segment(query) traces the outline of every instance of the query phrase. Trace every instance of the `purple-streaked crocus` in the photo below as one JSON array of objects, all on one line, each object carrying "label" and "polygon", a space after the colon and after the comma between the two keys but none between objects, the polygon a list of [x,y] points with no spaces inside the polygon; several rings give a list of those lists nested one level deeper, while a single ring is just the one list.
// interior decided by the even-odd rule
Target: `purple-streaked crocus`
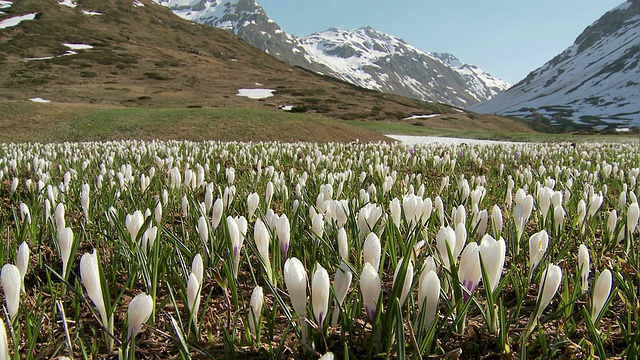
[{"label": "purple-streaked crocus", "polygon": [[379,276],[377,271],[368,261],[364,266],[363,271],[360,277],[360,286],[366,313],[370,321],[373,323],[375,319],[375,315],[377,307],[377,303],[381,290],[381,285]]},{"label": "purple-streaked crocus", "polygon": [[312,280],[312,303],[313,311],[319,330],[322,331],[324,322],[327,316],[329,307],[330,279],[327,271],[320,264],[316,264],[316,270],[314,273]]},{"label": "purple-streaked crocus", "polygon": [[463,292],[463,298],[466,303],[470,296],[476,290],[482,277],[482,274],[479,255],[479,247],[477,243],[471,241],[465,248],[461,256],[458,274],[459,279],[468,292]]},{"label": "purple-streaked crocus", "polygon": [[239,271],[240,256],[240,252],[242,248],[244,238],[241,233],[236,221],[233,217],[229,216],[226,219],[227,224],[231,243],[233,258],[234,259],[233,270],[234,279],[237,279],[238,269]]}]

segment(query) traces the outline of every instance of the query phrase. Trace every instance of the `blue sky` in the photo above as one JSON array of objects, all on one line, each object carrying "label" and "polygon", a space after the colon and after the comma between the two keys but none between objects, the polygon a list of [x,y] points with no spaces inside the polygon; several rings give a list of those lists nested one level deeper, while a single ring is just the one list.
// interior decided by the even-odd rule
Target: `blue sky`
[{"label": "blue sky", "polygon": [[619,0],[400,0],[393,1],[368,0],[257,0],[269,16],[287,32],[299,36],[303,36],[333,27],[352,29],[367,25],[401,38],[419,49],[429,52],[449,52],[463,61],[474,64],[495,76],[512,83],[517,82],[567,48],[584,29],[610,10],[625,1]]}]

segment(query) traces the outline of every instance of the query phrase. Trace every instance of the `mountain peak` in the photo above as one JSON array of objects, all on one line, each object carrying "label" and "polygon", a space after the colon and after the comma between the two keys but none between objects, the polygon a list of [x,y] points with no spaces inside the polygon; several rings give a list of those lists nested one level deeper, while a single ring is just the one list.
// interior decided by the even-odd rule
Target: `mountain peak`
[{"label": "mountain peak", "polygon": [[546,121],[554,125],[565,126],[575,126],[598,129],[613,128],[618,126],[629,127],[640,125],[640,92],[638,92],[640,75],[640,0],[628,1],[608,12],[584,30],[577,38],[574,44],[542,66],[529,74],[526,78],[504,93],[484,103],[471,107],[473,111],[485,113],[496,113]]},{"label": "mountain peak", "polygon": [[179,16],[201,23],[230,30],[249,43],[290,64],[297,65],[322,74],[332,76],[364,88],[393,93],[426,101],[433,101],[463,107],[486,100],[506,89],[509,85],[477,69],[472,71],[456,64],[450,64],[414,47],[397,37],[377,30],[370,26],[363,26],[354,30],[346,30],[335,27],[300,38],[287,34],[272,20],[254,0],[213,1],[177,0],[153,0],[171,8]]}]

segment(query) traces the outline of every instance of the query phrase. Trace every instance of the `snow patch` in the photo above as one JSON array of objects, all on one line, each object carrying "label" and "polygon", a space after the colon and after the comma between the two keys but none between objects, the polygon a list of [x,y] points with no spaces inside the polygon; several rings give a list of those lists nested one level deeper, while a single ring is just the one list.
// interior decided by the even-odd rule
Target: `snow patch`
[{"label": "snow patch", "polygon": [[34,97],[36,98],[30,98],[29,100],[33,102],[40,103],[50,103],[51,101],[52,100],[48,100],[38,97]]},{"label": "snow patch", "polygon": [[388,137],[399,141],[408,145],[423,145],[432,144],[455,145],[467,144],[468,145],[518,145],[522,143],[507,141],[481,140],[449,137],[427,136],[418,136],[400,135],[384,134]]},{"label": "snow patch", "polygon": [[424,119],[441,116],[443,114],[430,114],[426,115],[413,115],[410,117],[404,118],[401,120],[407,120],[420,119]]},{"label": "snow patch", "polygon": [[292,105],[285,105],[280,108],[284,111],[290,111],[292,110],[294,106]]},{"label": "snow patch", "polygon": [[36,15],[36,13],[31,13],[27,14],[13,17],[0,21],[0,29],[3,29],[16,26],[22,22],[22,21],[33,20],[35,19]]},{"label": "snow patch", "polygon": [[137,0],[133,2],[133,6],[136,7],[144,7],[145,5],[141,2]]},{"label": "snow patch", "polygon": [[57,3],[60,5],[66,6],[71,8],[75,8],[77,5],[75,1],[71,0],[61,0]]},{"label": "snow patch", "polygon": [[82,50],[91,49],[94,47],[92,46],[87,44],[77,43],[63,43],[63,45],[73,50]]},{"label": "snow patch", "polygon": [[103,14],[99,12],[86,10],[82,10],[82,13],[86,15],[93,16],[98,16],[103,15]]},{"label": "snow patch", "polygon": [[240,96],[242,96],[247,97],[253,99],[262,99],[274,96],[273,92],[277,91],[274,89],[246,89],[242,88],[244,89],[238,89],[238,94],[235,95]]},{"label": "snow patch", "polygon": [[6,9],[10,8],[13,4],[13,2],[11,1],[0,0],[0,9]]}]

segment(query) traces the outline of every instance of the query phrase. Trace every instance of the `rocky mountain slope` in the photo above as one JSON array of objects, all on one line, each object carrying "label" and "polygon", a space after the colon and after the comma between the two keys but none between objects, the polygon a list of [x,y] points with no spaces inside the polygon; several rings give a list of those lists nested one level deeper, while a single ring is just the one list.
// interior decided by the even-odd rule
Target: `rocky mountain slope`
[{"label": "rocky mountain slope", "polygon": [[599,129],[640,126],[640,1],[635,0],[624,3],[607,13],[583,31],[571,46],[505,92],[486,102],[470,107],[470,110],[483,113],[496,113],[549,121],[555,125],[581,126]]},{"label": "rocky mountain slope", "polygon": [[401,39],[366,27],[354,30],[331,29],[300,38],[288,34],[275,23],[254,0],[153,0],[167,7],[183,18],[204,24],[229,30],[253,45],[288,63],[306,68],[319,73],[337,78],[365,88],[402,95],[426,101],[440,102],[460,107],[466,107],[486,100],[507,89],[510,85],[471,65],[462,63],[450,54],[430,54],[413,47]]}]

